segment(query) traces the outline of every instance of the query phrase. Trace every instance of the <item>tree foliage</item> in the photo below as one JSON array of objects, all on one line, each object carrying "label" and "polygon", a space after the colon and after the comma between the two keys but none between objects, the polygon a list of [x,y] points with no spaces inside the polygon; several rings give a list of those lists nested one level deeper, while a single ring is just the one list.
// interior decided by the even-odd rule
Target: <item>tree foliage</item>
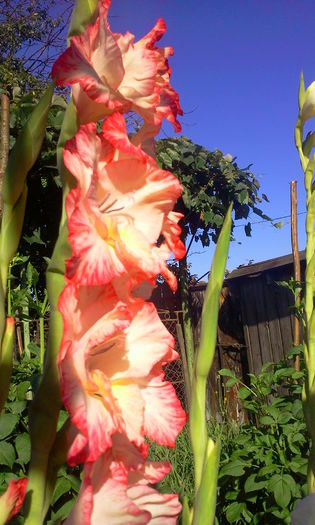
[{"label": "tree foliage", "polygon": [[196,241],[200,240],[203,246],[208,246],[211,240],[216,242],[230,202],[233,202],[234,218],[232,229],[236,220],[243,219],[247,220],[245,227],[246,236],[251,234],[250,214],[252,212],[267,220],[270,218],[257,206],[264,200],[269,201],[265,195],[259,196],[260,185],[258,179],[250,170],[251,165],[242,169],[237,165],[236,160],[223,155],[221,151],[217,150],[210,152],[203,147],[192,142],[189,138],[183,136],[178,138],[161,139],[157,143],[157,157],[160,164],[164,169],[169,170],[178,177],[183,187],[183,193],[177,204],[176,210],[184,214],[181,224],[184,230],[184,236],[191,234]]},{"label": "tree foliage", "polygon": [[65,0],[61,3],[56,0],[0,0],[0,88],[7,90],[15,86],[37,89],[45,83],[44,77],[58,53],[64,46],[65,37],[64,32],[68,24],[71,11],[72,1]]}]

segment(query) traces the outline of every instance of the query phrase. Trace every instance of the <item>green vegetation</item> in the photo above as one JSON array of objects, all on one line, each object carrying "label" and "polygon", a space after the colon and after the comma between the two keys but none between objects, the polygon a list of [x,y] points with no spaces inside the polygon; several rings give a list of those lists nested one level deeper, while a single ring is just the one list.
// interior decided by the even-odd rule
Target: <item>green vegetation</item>
[{"label": "green vegetation", "polygon": [[[289,516],[295,505],[296,501],[306,495],[307,490],[306,479],[308,457],[310,446],[303,414],[301,395],[304,371],[296,372],[292,365],[293,354],[302,351],[295,348],[288,356],[287,360],[278,364],[266,363],[258,376],[249,373],[249,382],[246,386],[228,370],[222,370],[219,375],[227,377],[226,389],[239,382],[239,397],[248,413],[249,422],[239,426],[233,421],[226,419],[220,424],[212,421],[208,422],[208,434],[216,440],[221,439],[221,452],[215,525],[276,524],[290,524]],[[159,488],[164,492],[172,491],[186,494],[190,503],[194,494],[193,467],[193,455],[190,447],[187,426],[178,437],[175,449],[166,449],[153,444],[150,453],[151,459],[171,461],[173,468],[172,472],[164,479]]]}]

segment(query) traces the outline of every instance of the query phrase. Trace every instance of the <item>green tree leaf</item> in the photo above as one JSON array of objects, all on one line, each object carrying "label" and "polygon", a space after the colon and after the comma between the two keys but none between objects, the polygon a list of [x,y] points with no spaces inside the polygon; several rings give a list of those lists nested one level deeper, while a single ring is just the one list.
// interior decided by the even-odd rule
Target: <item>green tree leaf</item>
[{"label": "green tree leaf", "polygon": [[15,440],[15,446],[18,456],[18,458],[21,464],[26,464],[29,462],[30,458],[30,452],[31,448],[30,443],[30,438],[28,434],[26,433],[22,433],[17,436]]},{"label": "green tree leaf", "polygon": [[67,479],[64,477],[59,477],[57,480],[56,486],[52,500],[52,504],[55,504],[61,496],[67,493],[71,490],[71,482]]},{"label": "green tree leaf", "polygon": [[11,434],[17,424],[19,420],[19,416],[15,414],[3,414],[0,418],[0,440],[4,439]]},{"label": "green tree leaf", "polygon": [[229,523],[231,524],[237,522],[240,520],[242,513],[246,508],[246,504],[244,503],[234,502],[226,508],[226,517]]},{"label": "green tree leaf", "polygon": [[15,454],[14,448],[11,444],[4,441],[0,441],[0,465],[5,465],[12,469],[13,464],[15,460],[16,455]]}]

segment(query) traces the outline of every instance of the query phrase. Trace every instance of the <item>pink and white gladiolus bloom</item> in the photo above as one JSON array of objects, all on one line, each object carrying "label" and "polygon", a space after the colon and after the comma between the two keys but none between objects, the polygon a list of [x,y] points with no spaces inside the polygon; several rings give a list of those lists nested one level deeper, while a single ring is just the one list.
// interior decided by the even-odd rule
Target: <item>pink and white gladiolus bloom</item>
[{"label": "pink and white gladiolus bloom", "polygon": [[125,434],[129,440],[139,446],[143,445],[145,435],[163,445],[174,446],[176,438],[186,421],[186,416],[176,396],[173,386],[164,380],[163,365],[179,357],[174,350],[174,340],[159,319],[154,305],[138,299],[128,305],[118,301],[112,287],[88,286],[77,287],[72,283],[68,283],[60,299],[59,304],[65,327],[59,362],[62,389],[64,401],[73,423],[80,432],[69,450],[68,457],[69,464],[76,464],[78,457],[87,461],[94,461],[108,448],[112,446],[112,435],[117,432]]},{"label": "pink and white gladiolus bloom", "polygon": [[[176,117],[182,113],[177,94],[170,85],[170,69],[167,58],[174,52],[170,47],[160,48],[155,44],[165,33],[165,22],[160,18],[151,32],[136,43],[132,34],[111,33],[107,18],[110,0],[99,0],[96,22],[78,36],[72,37],[69,47],[55,63],[52,74],[59,86],[71,85],[79,124],[77,132],[65,145],[63,152],[64,163],[76,182],[66,197],[65,203],[72,254],[66,262],[65,287],[60,296],[58,305],[63,321],[63,335],[58,360],[63,401],[69,413],[72,427],[67,459],[70,465],[84,464],[84,476],[78,499],[66,525],[132,524],[175,525],[181,506],[176,495],[160,494],[150,486],[163,478],[171,468],[169,464],[148,462],[146,437],[162,445],[173,447],[177,436],[186,422],[186,417],[173,387],[165,378],[163,366],[177,358],[173,338],[162,323],[153,304],[146,301],[158,275],[162,275],[174,292],[178,283],[166,263],[172,252],[177,259],[185,255],[185,247],[180,238],[181,230],[178,224],[183,215],[172,210],[183,189],[174,174],[159,168],[154,158],[153,136],[158,132],[164,118],[171,122],[176,130],[181,130]],[[128,137],[124,114],[135,110],[144,120],[143,126],[133,138]]]},{"label": "pink and white gladiolus bloom", "polygon": [[133,41],[135,36],[128,32],[124,35],[117,33],[112,33],[108,21],[108,12],[111,2],[99,0],[99,15],[93,25],[89,25],[81,35],[72,37],[69,48],[62,54],[53,66],[52,75],[60,86],[71,85],[74,100],[81,124],[96,121],[116,111],[123,113],[134,111],[140,115],[148,124],[156,126],[153,136],[159,131],[163,118],[169,120],[174,126],[175,131],[180,131],[181,127],[176,116],[182,114],[177,93],[170,85],[170,75],[171,71],[168,62],[168,57],[174,53],[171,47],[158,48],[155,43],[160,40],[166,30],[164,19],[159,19],[153,29],[145,36],[137,42]]},{"label": "pink and white gladiolus bloom", "polygon": [[142,454],[121,435],[115,434],[113,438],[113,447],[92,463],[85,463],[83,480],[78,499],[65,525],[97,525],[101,523],[120,525],[144,525],[149,523],[153,525],[175,525],[181,508],[177,494],[161,494],[148,485],[158,483],[171,470],[171,465],[166,462],[152,462],[146,461]]},{"label": "pink and white gladiolus bloom", "polygon": [[[180,229],[177,224],[182,215],[173,213],[172,209],[182,190],[178,179],[169,172],[159,169],[156,162],[129,141],[123,117],[119,115],[113,115],[104,122],[103,132],[98,134],[94,123],[81,126],[74,139],[66,144],[64,152],[65,167],[78,179],[78,186],[67,195],[66,208],[68,217],[69,239],[74,253],[67,264],[67,276],[75,282],[94,285],[112,283],[118,296],[126,297],[129,285],[136,285],[145,280],[155,282],[156,275],[162,274],[169,283],[172,289],[176,291],[176,279],[165,263],[173,250],[175,255],[184,256],[185,248],[180,239]],[[165,240],[158,248],[156,243],[161,234]],[[124,279],[125,286],[121,286]]]}]

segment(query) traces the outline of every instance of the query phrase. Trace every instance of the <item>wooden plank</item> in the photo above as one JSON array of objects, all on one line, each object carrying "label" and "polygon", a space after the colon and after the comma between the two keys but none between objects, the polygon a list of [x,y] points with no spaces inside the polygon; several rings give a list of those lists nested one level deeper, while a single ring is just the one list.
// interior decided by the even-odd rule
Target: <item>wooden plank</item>
[{"label": "wooden plank", "polygon": [[265,304],[264,291],[264,284],[262,281],[262,276],[251,279],[252,287],[252,293],[255,299],[256,308],[257,316],[257,324],[260,346],[261,362],[265,363],[272,360],[272,354],[270,344],[270,340],[268,330],[268,316],[267,309]]},{"label": "wooden plank", "polygon": [[283,349],[281,333],[280,324],[274,291],[274,287],[277,286],[274,282],[270,277],[269,273],[266,273],[264,277],[264,292],[265,304],[268,305],[267,311],[268,319],[268,329],[271,349],[272,361],[279,362],[283,357]]},{"label": "wooden plank", "polygon": [[250,372],[256,374],[260,372],[262,364],[260,348],[260,344],[257,323],[257,317],[255,299],[252,293],[252,280],[246,280],[242,285],[240,289],[241,295],[241,300],[243,323],[246,326],[245,335],[248,341],[247,343],[249,356],[249,364]]},{"label": "wooden plank", "polygon": [[[243,405],[242,401],[238,397],[239,385],[237,384],[232,387],[226,388],[226,408],[227,412],[232,419],[237,422],[242,423],[245,421],[245,417]],[[221,349],[222,362],[223,368],[229,369],[234,373],[237,378],[243,379],[243,372],[242,368],[241,355],[240,351],[236,351],[230,348]]]},{"label": "wooden plank", "polygon": [[253,370],[254,366],[252,355],[252,350],[250,344],[250,339],[248,327],[247,325],[243,325],[244,331],[244,335],[247,349],[246,353],[246,357],[248,365],[248,371],[251,372],[249,371]]},{"label": "wooden plank", "polygon": [[282,342],[283,354],[283,358],[292,346],[293,340],[293,335],[289,312],[288,310],[290,299],[288,290],[279,286],[276,294],[275,294],[280,326]]}]

